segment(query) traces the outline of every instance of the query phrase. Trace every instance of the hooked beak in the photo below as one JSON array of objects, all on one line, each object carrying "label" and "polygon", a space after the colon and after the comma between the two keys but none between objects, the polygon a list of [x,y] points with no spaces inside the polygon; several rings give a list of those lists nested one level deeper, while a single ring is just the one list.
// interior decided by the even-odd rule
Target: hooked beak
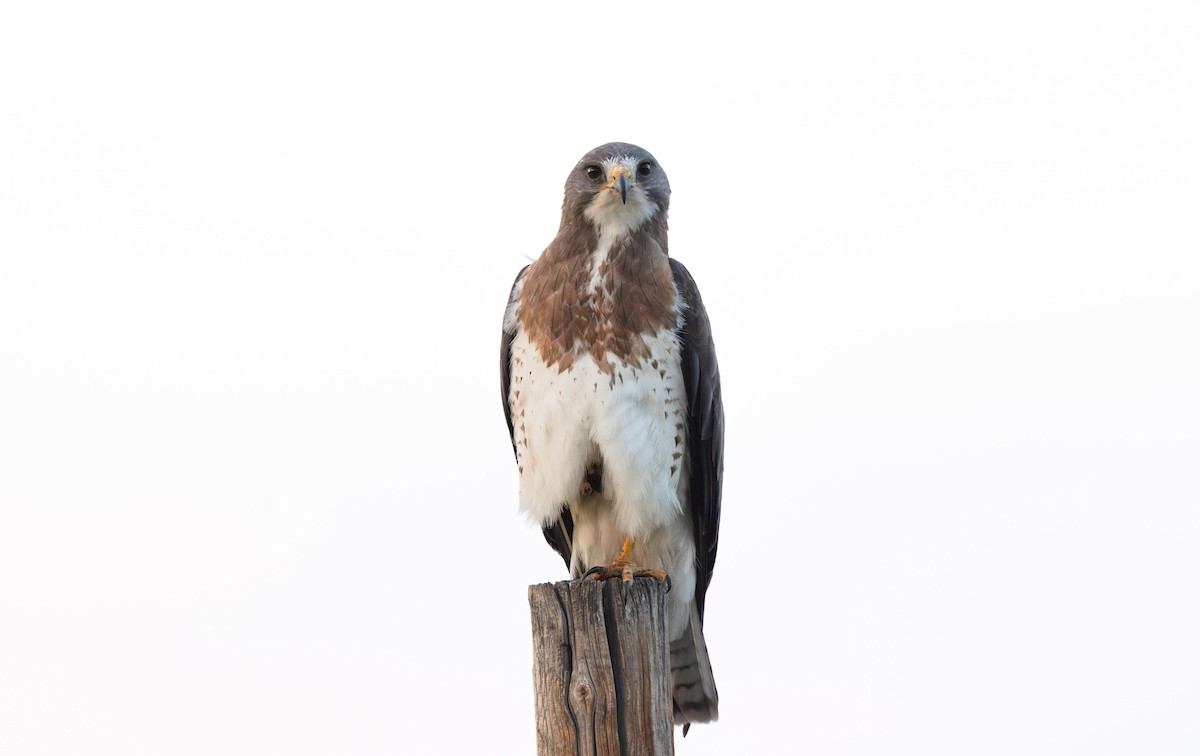
[{"label": "hooked beak", "polygon": [[610,182],[604,187],[613,189],[619,193],[623,204],[627,201],[628,190],[631,184],[630,181],[631,173],[629,168],[624,165],[618,165],[613,170]]}]

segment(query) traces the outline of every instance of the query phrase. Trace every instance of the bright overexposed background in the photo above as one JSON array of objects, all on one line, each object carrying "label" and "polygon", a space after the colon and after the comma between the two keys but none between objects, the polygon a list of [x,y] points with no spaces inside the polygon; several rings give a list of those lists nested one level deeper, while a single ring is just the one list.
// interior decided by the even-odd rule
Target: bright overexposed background
[{"label": "bright overexposed background", "polygon": [[721,721],[676,741],[679,754],[1196,754],[1200,748],[1200,7],[1196,2],[1003,2],[705,4],[9,3],[0,14],[0,754],[532,754],[535,743],[526,585],[564,577],[561,562],[517,511],[517,477],[498,396],[499,323],[513,277],[556,233],[563,180],[584,151],[609,140],[633,141],[655,153],[673,181],[671,252],[696,275],[715,326],[727,411],[725,511],[705,630],[721,695]]}]

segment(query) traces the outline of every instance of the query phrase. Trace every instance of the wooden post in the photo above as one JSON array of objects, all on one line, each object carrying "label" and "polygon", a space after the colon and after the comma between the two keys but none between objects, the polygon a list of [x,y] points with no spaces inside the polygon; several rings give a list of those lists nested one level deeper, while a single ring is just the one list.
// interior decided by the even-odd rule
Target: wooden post
[{"label": "wooden post", "polygon": [[529,586],[529,597],[532,617],[538,754],[542,756],[668,756],[673,754],[673,713],[670,689],[669,644],[666,637],[667,587],[651,578],[638,578],[626,585],[619,578],[602,581],[587,579]]}]

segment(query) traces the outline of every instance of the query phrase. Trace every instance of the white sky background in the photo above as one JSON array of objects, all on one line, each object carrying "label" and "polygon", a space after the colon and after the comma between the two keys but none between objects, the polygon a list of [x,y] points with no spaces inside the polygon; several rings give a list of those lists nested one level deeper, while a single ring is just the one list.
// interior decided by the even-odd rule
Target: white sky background
[{"label": "white sky background", "polygon": [[657,155],[674,185],[671,250],[696,276],[716,328],[728,424],[724,526],[705,627],[721,697],[721,721],[676,742],[679,754],[1195,754],[1200,748],[1200,49],[1200,6],[1193,2],[1005,2],[657,6],[327,6],[281,3],[8,4],[0,15],[0,754],[532,754],[534,730],[526,585],[564,577],[562,564],[517,512],[517,478],[498,397],[499,318],[515,273],[555,235],[564,178],[583,152],[610,139],[637,142]]}]

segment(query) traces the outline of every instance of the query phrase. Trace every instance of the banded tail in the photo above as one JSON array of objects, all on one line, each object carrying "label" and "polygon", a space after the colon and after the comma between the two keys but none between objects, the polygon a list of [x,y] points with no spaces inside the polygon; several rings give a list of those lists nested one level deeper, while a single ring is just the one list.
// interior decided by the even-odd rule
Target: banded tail
[{"label": "banded tail", "polygon": [[682,636],[671,643],[670,656],[672,679],[672,693],[676,724],[683,724],[685,737],[691,723],[703,723],[716,721],[718,717],[718,696],[697,610],[694,602],[690,609],[689,624]]}]

